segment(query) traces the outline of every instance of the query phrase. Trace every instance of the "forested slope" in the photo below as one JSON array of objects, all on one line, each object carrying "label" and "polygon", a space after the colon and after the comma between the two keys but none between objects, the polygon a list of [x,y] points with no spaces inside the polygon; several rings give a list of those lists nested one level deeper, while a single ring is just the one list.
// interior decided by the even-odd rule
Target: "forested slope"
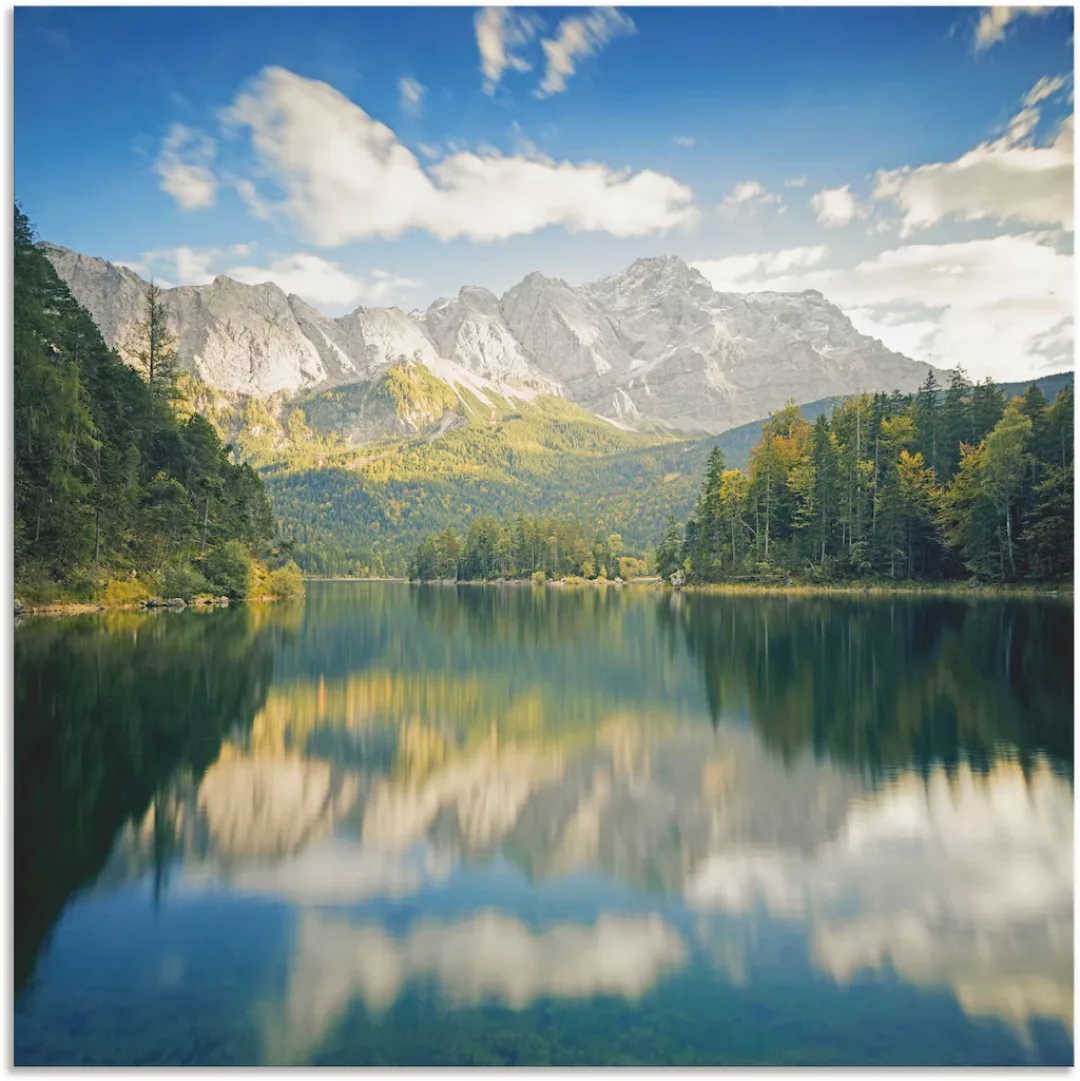
[{"label": "forested slope", "polygon": [[[54,600],[137,600],[152,594],[189,597],[210,592],[240,597],[267,587],[262,561],[272,556],[273,519],[262,482],[250,464],[235,464],[210,421],[176,409],[176,352],[153,295],[135,349],[143,372],[122,363],[36,244],[30,223],[16,206],[14,264],[14,546],[16,593],[30,603]],[[272,588],[295,587],[295,575],[279,574]]]}]

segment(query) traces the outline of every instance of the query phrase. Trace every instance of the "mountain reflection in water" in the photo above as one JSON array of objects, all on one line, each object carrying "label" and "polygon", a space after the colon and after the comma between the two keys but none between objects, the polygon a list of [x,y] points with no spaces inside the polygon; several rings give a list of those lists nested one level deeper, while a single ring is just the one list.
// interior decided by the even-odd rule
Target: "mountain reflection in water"
[{"label": "mountain reflection in water", "polygon": [[[325,584],[292,611],[138,616],[129,623],[29,621],[17,630],[17,843],[17,936],[37,973],[16,1015],[16,1061],[78,1062],[88,1051],[67,1029],[95,1005],[70,974],[79,958],[104,956],[127,977],[109,993],[160,1019],[168,996],[146,982],[152,965],[120,964],[99,937],[104,911],[149,883],[157,898],[141,951],[192,955],[171,967],[177,988],[222,980],[222,962],[198,958],[192,939],[217,921],[250,921],[248,968],[222,1018],[190,1021],[187,1054],[174,1033],[122,1039],[92,1061],[374,1062],[1066,1062],[1072,1057],[1072,606],[1046,603],[675,597],[635,590],[584,592]],[[92,655],[110,664],[154,665],[157,686],[67,685],[64,675]],[[18,898],[48,896],[56,925],[51,947]],[[44,843],[81,855],[67,868],[52,867]],[[57,743],[44,757],[38,727],[49,723]]]}]

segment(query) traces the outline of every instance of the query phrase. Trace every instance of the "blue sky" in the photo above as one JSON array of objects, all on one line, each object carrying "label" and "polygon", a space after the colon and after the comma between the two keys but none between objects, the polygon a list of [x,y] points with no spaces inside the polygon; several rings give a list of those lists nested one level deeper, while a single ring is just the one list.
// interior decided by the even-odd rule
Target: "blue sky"
[{"label": "blue sky", "polygon": [[418,307],[472,282],[501,293],[533,269],[579,284],[614,272],[640,256],[671,252],[695,263],[720,289],[820,288],[863,329],[906,353],[982,375],[1011,376],[1072,366],[1072,9],[1026,14],[979,8],[626,8],[620,9],[314,8],[20,8],[15,15],[15,191],[43,238],[138,268],[168,283],[199,284],[224,271],[243,280],[273,280],[334,315],[364,303]]}]

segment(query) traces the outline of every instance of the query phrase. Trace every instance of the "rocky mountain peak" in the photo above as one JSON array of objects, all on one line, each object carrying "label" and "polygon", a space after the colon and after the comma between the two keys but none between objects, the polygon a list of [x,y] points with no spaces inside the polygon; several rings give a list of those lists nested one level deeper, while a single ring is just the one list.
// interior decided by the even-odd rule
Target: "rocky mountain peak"
[{"label": "rocky mountain peak", "polygon": [[[792,396],[801,402],[864,390],[914,390],[930,368],[895,353],[860,332],[819,292],[718,294],[704,276],[677,255],[640,258],[620,272],[581,287],[534,271],[500,297],[474,284],[419,311],[361,307],[335,320],[269,282],[251,286],[220,275],[209,285],[165,290],[165,300],[180,340],[181,362],[219,390],[264,397],[280,391],[299,393],[341,384],[370,383],[401,358],[420,360],[439,380],[510,395],[524,389],[562,395],[609,420],[638,427],[718,432],[768,414]],[[55,246],[45,246],[46,254],[114,346],[125,341],[144,314],[146,283],[131,270]]]}]

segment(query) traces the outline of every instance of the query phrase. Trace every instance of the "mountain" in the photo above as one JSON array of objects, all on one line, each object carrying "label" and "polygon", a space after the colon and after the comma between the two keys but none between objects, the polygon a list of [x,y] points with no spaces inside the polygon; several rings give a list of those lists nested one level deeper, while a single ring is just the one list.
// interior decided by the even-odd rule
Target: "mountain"
[{"label": "mountain", "polygon": [[[641,430],[717,433],[767,414],[791,398],[802,401],[863,391],[914,390],[930,370],[856,331],[848,318],[819,293],[718,294],[701,274],[676,257],[639,259],[623,272],[579,288],[534,272],[500,298],[486,289],[467,286],[455,297],[436,300],[424,313],[364,307],[334,320],[273,284],[245,285],[220,276],[209,284],[164,290],[184,365],[218,393],[266,399],[280,393],[312,395],[337,386],[373,383],[398,361],[417,361],[450,387],[527,399],[538,393],[562,397],[619,426]],[[109,343],[122,351],[141,315],[146,283],[130,270],[50,244],[44,250],[80,303],[90,311]]]}]

